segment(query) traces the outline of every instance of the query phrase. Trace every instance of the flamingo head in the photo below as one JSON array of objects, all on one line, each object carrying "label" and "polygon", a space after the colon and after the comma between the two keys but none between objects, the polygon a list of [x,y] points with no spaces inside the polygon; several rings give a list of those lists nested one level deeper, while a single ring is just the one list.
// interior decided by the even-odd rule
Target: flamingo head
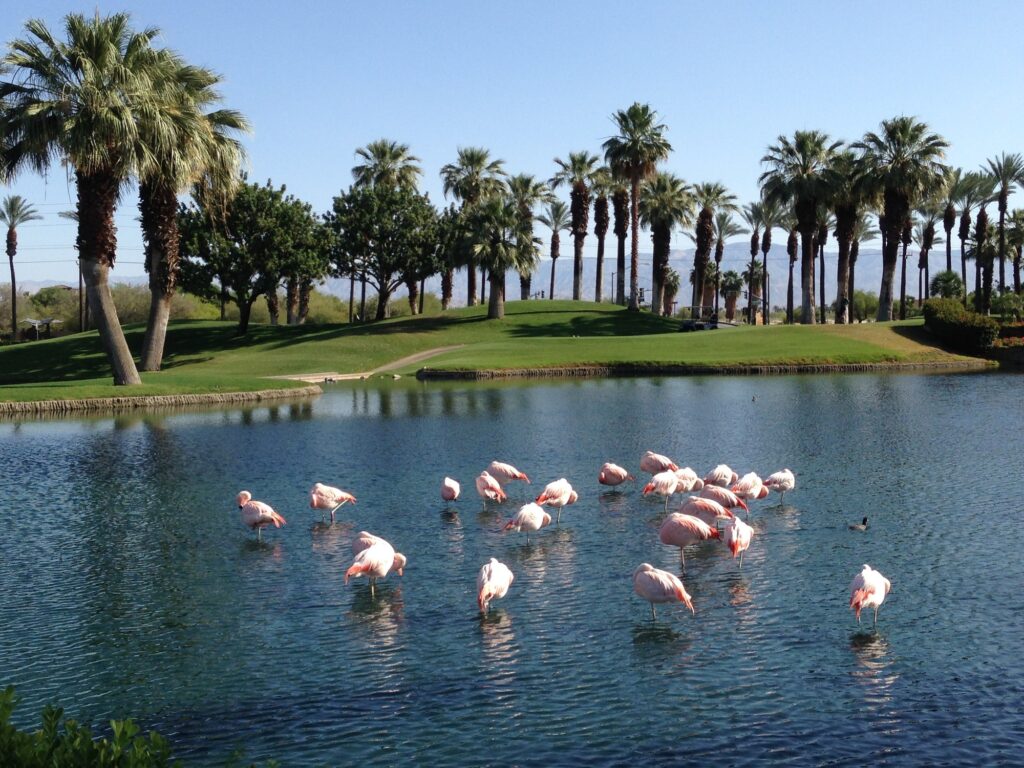
[{"label": "flamingo head", "polygon": [[407,558],[402,554],[397,552],[396,551],[392,568],[396,571],[399,576],[403,576],[403,570],[407,562]]},{"label": "flamingo head", "polygon": [[248,491],[244,490],[238,493],[237,499],[237,503],[240,508],[244,507],[252,498],[252,494]]}]

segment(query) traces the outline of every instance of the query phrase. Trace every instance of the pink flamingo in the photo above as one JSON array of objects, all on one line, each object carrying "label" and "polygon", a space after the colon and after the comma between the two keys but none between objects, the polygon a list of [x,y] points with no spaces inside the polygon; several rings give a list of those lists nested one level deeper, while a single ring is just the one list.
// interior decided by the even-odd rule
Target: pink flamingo
[{"label": "pink flamingo", "polygon": [[724,487],[729,487],[738,480],[738,476],[728,465],[722,464],[717,466],[704,477],[704,485],[716,485]]},{"label": "pink flamingo", "polygon": [[[335,511],[346,503],[356,503],[356,497],[349,493],[338,488],[316,483],[310,491],[311,496],[310,507],[314,509],[330,510],[331,522],[335,523]],[[326,515],[321,515],[323,520]]]},{"label": "pink flamingo", "polygon": [[461,490],[460,484],[455,480],[446,476],[442,482],[441,491],[441,498],[445,501],[453,501],[457,500]]},{"label": "pink flamingo", "polygon": [[238,506],[241,512],[242,521],[252,529],[257,530],[258,539],[261,540],[261,531],[263,527],[272,524],[279,529],[287,521],[269,505],[260,501],[253,500],[250,491],[244,490],[238,493],[237,500]]},{"label": "pink flamingo", "polygon": [[403,576],[403,570],[407,563],[407,559],[403,554],[396,552],[391,544],[384,539],[362,530],[352,544],[352,551],[355,556],[354,561],[345,574],[345,584],[347,585],[350,577],[369,576],[372,596],[374,594],[376,579],[385,577],[390,571],[395,571],[399,576]]},{"label": "pink flamingo", "polygon": [[629,480],[631,481],[636,480],[634,476],[628,473],[628,471],[618,465],[609,462],[602,466],[598,476],[598,482],[603,485],[612,486],[617,486]]},{"label": "pink flamingo", "polygon": [[677,464],[665,456],[647,450],[640,460],[640,469],[653,475],[665,471],[670,470],[674,471],[678,468]]},{"label": "pink flamingo", "polygon": [[523,481],[528,484],[530,483],[528,476],[513,466],[509,464],[501,462],[495,460],[488,466],[486,470],[502,487],[512,481],[519,480]]},{"label": "pink flamingo", "polygon": [[738,554],[740,558],[740,568],[742,568],[743,552],[749,548],[753,534],[753,528],[738,517],[735,517],[728,521],[724,528],[722,533],[724,542],[730,548],[734,559]]},{"label": "pink flamingo", "polygon": [[500,502],[506,500],[507,497],[499,482],[485,470],[476,478],[475,483],[478,494],[485,500],[484,503],[488,500]]},{"label": "pink flamingo", "polygon": [[746,503],[736,494],[726,488],[715,485],[705,485],[700,493],[700,497],[711,499],[717,502],[727,509],[740,508],[748,510]]},{"label": "pink flamingo", "polygon": [[676,488],[676,493],[689,493],[693,491],[699,491],[703,489],[705,483],[696,474],[694,470],[689,467],[683,467],[674,471],[679,481]]},{"label": "pink flamingo", "polygon": [[478,599],[478,604],[481,611],[487,614],[491,600],[503,598],[507,593],[514,579],[514,575],[506,565],[492,557],[488,563],[482,566],[477,579]]},{"label": "pink flamingo", "polygon": [[699,518],[687,514],[673,513],[665,520],[659,531],[659,537],[663,544],[679,547],[681,565],[685,572],[685,565],[684,546],[712,539],[718,539],[720,535],[717,529],[709,525]]},{"label": "pink flamingo", "polygon": [[696,517],[711,526],[716,526],[719,519],[729,520],[733,517],[733,513],[711,498],[690,496],[679,509],[680,513]]},{"label": "pink flamingo", "polygon": [[656,620],[655,603],[681,602],[694,612],[691,596],[687,593],[681,580],[673,574],[663,570],[655,568],[648,563],[643,563],[635,569],[633,576],[634,593],[651,602],[652,620]]},{"label": "pink flamingo", "polygon": [[563,507],[575,503],[578,499],[578,495],[574,490],[569,482],[564,478],[560,478],[559,480],[553,481],[547,485],[542,493],[536,498],[535,502],[539,505],[547,505],[557,508],[556,523],[560,522],[560,514]]},{"label": "pink flamingo", "polygon": [[529,533],[550,525],[552,517],[539,504],[531,502],[521,507],[508,523],[504,527],[504,531],[512,530],[516,532],[527,531],[527,544],[529,544]]},{"label": "pink flamingo", "polygon": [[645,486],[642,493],[645,496],[651,493],[654,493],[664,498],[666,513],[669,498],[676,490],[679,481],[675,472],[670,470],[654,474],[651,479]]},{"label": "pink flamingo", "polygon": [[884,601],[891,588],[891,582],[879,572],[871,568],[869,564],[864,564],[862,571],[855,576],[851,584],[850,608],[854,610],[859,625],[861,610],[866,607],[874,607],[874,626],[877,625],[878,609]]},{"label": "pink flamingo", "polygon": [[762,479],[756,473],[752,472],[743,476],[732,486],[731,490],[736,494],[742,498],[750,500],[757,500],[765,498],[769,495],[769,489],[763,485]]},{"label": "pink flamingo", "polygon": [[763,486],[780,493],[780,504],[783,503],[785,493],[795,488],[795,477],[793,472],[788,469],[784,469],[771,475],[764,481]]}]

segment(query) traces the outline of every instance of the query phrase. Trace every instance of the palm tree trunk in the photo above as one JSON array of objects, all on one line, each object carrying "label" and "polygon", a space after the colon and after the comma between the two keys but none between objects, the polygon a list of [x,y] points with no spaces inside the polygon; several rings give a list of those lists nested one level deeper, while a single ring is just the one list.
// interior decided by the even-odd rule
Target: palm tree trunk
[{"label": "palm tree trunk", "polygon": [[815,304],[813,275],[814,257],[814,228],[801,230],[801,292],[802,296],[801,319],[801,324],[815,324],[816,320],[814,302]]},{"label": "palm tree trunk", "polygon": [[1019,246],[1013,260],[1014,278],[1014,292],[1019,295],[1021,294],[1021,249]]},{"label": "palm tree trunk", "polygon": [[854,315],[855,283],[855,267],[859,250],[859,241],[855,240],[851,243],[850,250],[848,276],[847,299],[849,322],[852,325],[855,319]]},{"label": "palm tree trunk", "polygon": [[521,301],[529,300],[532,280],[532,276],[529,274],[519,274],[520,284],[520,291]]},{"label": "palm tree trunk", "polygon": [[890,226],[889,219],[899,219],[894,216],[885,215],[887,232],[883,244],[883,265],[879,297],[879,305],[876,318],[879,321],[892,321],[893,290],[895,271],[899,255],[901,225]]},{"label": "palm tree trunk", "polygon": [[847,314],[852,294],[848,291],[852,266],[850,262],[850,253],[852,242],[852,232],[850,237],[838,237],[837,284],[836,310],[834,320],[836,324],[844,324],[848,322]]},{"label": "palm tree trunk", "polygon": [[824,252],[824,244],[819,245],[819,259],[820,273],[819,277],[820,291],[820,324],[826,324],[826,312],[827,308],[826,301],[825,255]]},{"label": "palm tree trunk", "polygon": [[767,258],[768,250],[762,251],[762,271],[764,283],[764,289],[762,293],[762,319],[763,325],[769,325],[769,308],[770,304],[769,297],[769,275],[767,265]]},{"label": "palm tree trunk", "polygon": [[616,304],[623,305],[626,303],[625,292],[626,258],[625,259],[626,246],[626,237],[617,237],[616,275],[615,298]]},{"label": "palm tree trunk", "polygon": [[450,268],[446,268],[442,273],[442,311],[449,310],[452,299],[453,281],[453,273]]},{"label": "palm tree trunk", "polygon": [[901,272],[900,295],[900,313],[899,311],[900,320],[906,320],[906,278],[907,254],[908,244],[903,244],[901,259]]},{"label": "palm tree trunk", "polygon": [[500,283],[501,279],[495,271],[491,269],[490,276],[490,300],[488,306],[488,319],[502,319],[504,316],[504,303],[503,292]]},{"label": "palm tree trunk", "polygon": [[486,291],[487,287],[486,268],[481,265],[480,282],[480,303],[483,304],[486,300]]},{"label": "palm tree trunk", "polygon": [[791,260],[789,263],[789,271],[787,293],[787,324],[794,324],[795,320],[794,311],[795,313],[794,300],[794,274],[795,262]]},{"label": "palm tree trunk", "polygon": [[605,236],[601,234],[598,238],[596,267],[595,302],[601,303],[603,298],[603,271],[605,240]]},{"label": "palm tree trunk", "polygon": [[631,239],[630,274],[630,292],[628,309],[632,311],[639,311],[638,258],[639,236],[639,213],[638,208],[639,186],[639,177],[633,177],[630,203]]},{"label": "palm tree trunk", "polygon": [[[7,252],[9,257],[11,280],[11,327],[12,331],[11,339],[12,343],[17,342],[17,292],[14,263],[15,251],[9,247]],[[10,243],[10,233],[14,230],[10,230],[8,234],[8,240]]]},{"label": "palm tree trunk", "polygon": [[951,236],[952,228],[945,228],[946,236],[946,271],[952,271],[952,247]]},{"label": "palm tree trunk", "polygon": [[81,261],[79,258],[78,263],[79,280],[78,293],[78,298],[79,308],[78,313],[79,327],[79,331],[85,331],[86,327],[84,307],[85,307],[84,296],[84,288]]},{"label": "palm tree trunk", "polygon": [[553,300],[555,297],[555,275],[557,258],[552,254],[551,265],[549,297],[548,295],[549,300]]},{"label": "palm tree trunk", "polygon": [[575,232],[573,236],[574,241],[573,286],[573,299],[577,301],[581,300],[582,296],[583,249],[585,235],[579,237]]},{"label": "palm tree trunk", "polygon": [[963,301],[965,308],[968,306],[968,295],[969,293],[967,279],[967,262],[965,250],[965,239],[961,237],[960,242],[961,270],[961,274],[963,285]]},{"label": "palm tree trunk", "polygon": [[140,187],[139,204],[145,241],[151,301],[141,358],[141,368],[145,371],[160,371],[172,297],[177,283],[179,254],[179,232],[177,222],[178,201],[174,189],[143,183]]},{"label": "palm tree trunk", "polygon": [[118,184],[111,175],[100,173],[90,175],[76,171],[78,185],[79,249],[87,296],[98,331],[112,369],[115,385],[141,385],[141,379],[121,328],[109,288],[109,272],[116,256],[116,229],[114,225],[114,213],[118,192]]},{"label": "palm tree trunk", "polygon": [[999,213],[1000,211],[999,222],[999,289],[1000,293],[1005,292],[1006,283],[1005,278],[1005,224],[1006,204],[1002,198],[1000,198]]},{"label": "palm tree trunk", "polygon": [[476,279],[475,264],[472,258],[468,259],[467,270],[468,274],[467,281],[467,306],[475,306],[477,302],[476,299]]}]

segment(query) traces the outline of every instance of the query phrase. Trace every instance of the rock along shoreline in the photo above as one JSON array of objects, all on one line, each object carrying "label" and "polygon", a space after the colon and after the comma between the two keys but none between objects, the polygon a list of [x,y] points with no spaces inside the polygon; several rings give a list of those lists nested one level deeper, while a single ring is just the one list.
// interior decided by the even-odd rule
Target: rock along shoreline
[{"label": "rock along shoreline", "polygon": [[910,363],[893,362],[837,364],[751,364],[714,366],[675,364],[648,365],[626,364],[565,366],[565,367],[463,370],[420,368],[416,374],[417,379],[425,381],[441,381],[450,380],[473,381],[533,378],[569,378],[722,375],[778,375],[816,373],[829,373],[943,371],[979,371],[998,367],[993,362],[982,359],[957,361]]},{"label": "rock along shoreline", "polygon": [[177,407],[256,403],[273,400],[310,397],[322,394],[320,386],[312,385],[307,387],[262,390],[246,392],[146,396],[126,396],[80,399],[70,399],[15,402],[0,402],[0,417],[14,415],[91,413],[98,412],[116,412]]}]

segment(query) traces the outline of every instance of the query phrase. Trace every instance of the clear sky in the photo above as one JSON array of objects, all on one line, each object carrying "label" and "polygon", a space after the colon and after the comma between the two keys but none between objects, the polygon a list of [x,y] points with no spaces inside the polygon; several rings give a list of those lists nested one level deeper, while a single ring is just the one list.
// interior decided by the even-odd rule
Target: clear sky
[{"label": "clear sky", "polygon": [[[161,43],[224,75],[225,104],[246,113],[256,130],[246,141],[252,180],[271,179],[323,212],[350,182],[355,149],[381,136],[409,144],[425,170],[421,188],[443,204],[439,168],[455,158],[457,146],[484,145],[513,173],[528,172],[545,179],[554,172],[552,158],[585,148],[599,154],[601,142],[614,132],[610,114],[636,101],[649,102],[664,120],[674,152],[664,167],[692,182],[722,181],[744,202],[756,199],[763,150],[780,134],[813,127],[838,138],[855,139],[895,114],[917,115],[950,141],[949,162],[972,169],[998,153],[1024,151],[1024,103],[1019,94],[1024,78],[1024,3],[1014,0],[970,3],[867,0],[855,3],[809,1],[689,2],[386,2],[176,0],[120,3],[37,0],[0,3],[0,37],[5,48],[31,14],[59,29],[64,13],[129,10],[138,26],[155,25],[162,29]],[[18,279],[75,281],[74,226],[57,218],[57,211],[73,208],[74,190],[59,167],[45,180],[25,173],[0,193],[27,196],[47,218],[19,230]],[[127,277],[143,274],[134,198],[129,194],[118,213],[120,248],[116,275]],[[691,247],[678,235],[674,247]],[[597,247],[589,237],[587,255]]]}]

